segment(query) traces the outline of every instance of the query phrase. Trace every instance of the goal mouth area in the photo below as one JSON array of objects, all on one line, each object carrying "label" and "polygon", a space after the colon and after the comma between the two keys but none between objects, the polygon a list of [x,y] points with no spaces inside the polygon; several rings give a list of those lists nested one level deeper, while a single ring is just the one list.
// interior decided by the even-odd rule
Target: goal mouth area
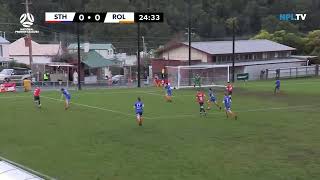
[{"label": "goal mouth area", "polygon": [[187,66],[186,65],[180,66],[166,66],[167,70],[168,78],[168,80],[171,84],[171,86],[176,88],[177,89],[187,88],[202,87],[206,88],[207,87],[225,87],[225,84],[230,81],[230,67],[229,65],[221,64],[216,65],[214,64],[197,64],[199,65],[195,65]]}]

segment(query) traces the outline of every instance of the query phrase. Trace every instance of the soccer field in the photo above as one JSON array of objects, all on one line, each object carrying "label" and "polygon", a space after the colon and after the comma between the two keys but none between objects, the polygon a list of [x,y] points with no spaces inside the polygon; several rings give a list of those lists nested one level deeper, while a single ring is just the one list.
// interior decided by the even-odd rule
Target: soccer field
[{"label": "soccer field", "polygon": [[[238,120],[227,119],[224,112],[217,110],[214,106],[208,113],[207,117],[200,117],[199,112],[199,106],[195,101],[196,89],[173,90],[173,103],[165,102],[163,89],[149,88],[133,89],[86,90],[79,92],[71,91],[72,97],[71,109],[65,111],[58,91],[45,91],[41,94],[42,108],[38,110],[33,103],[32,93],[0,94],[1,107],[0,134],[0,152],[1,156],[58,179],[67,180],[186,180],[214,180],[218,179],[247,180],[320,179],[320,79],[299,79],[297,80],[282,80],[281,94],[273,96],[274,81],[249,82],[245,84],[241,83],[236,84],[232,100],[232,110],[238,114]],[[136,125],[133,105],[139,95],[145,104],[144,125],[140,127]],[[218,100],[221,105],[223,95],[223,89],[217,89]]]}]

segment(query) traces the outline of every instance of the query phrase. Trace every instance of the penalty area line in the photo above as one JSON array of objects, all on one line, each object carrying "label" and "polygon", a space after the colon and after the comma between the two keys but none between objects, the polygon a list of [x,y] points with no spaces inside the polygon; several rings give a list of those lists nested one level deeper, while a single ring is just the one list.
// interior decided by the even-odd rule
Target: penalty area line
[{"label": "penalty area line", "polygon": [[[94,109],[106,111],[118,114],[124,115],[130,117],[135,117],[135,115],[133,115],[129,114],[114,110],[109,109],[102,107],[93,106],[85,104],[78,103],[72,102],[69,103],[72,104],[80,106],[89,108]],[[45,96],[41,96],[50,100],[51,100],[63,102],[64,100],[53,98]]]}]

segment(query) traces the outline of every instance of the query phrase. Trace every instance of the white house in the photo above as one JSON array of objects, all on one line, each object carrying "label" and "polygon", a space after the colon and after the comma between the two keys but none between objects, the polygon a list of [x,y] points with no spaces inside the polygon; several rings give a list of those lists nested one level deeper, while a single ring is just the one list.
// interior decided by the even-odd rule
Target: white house
[{"label": "white house", "polygon": [[[60,44],[39,44],[33,41],[32,42],[32,51],[33,63],[43,64],[52,62],[52,58],[58,55],[62,55],[62,49]],[[29,64],[29,47],[26,47],[24,38],[20,38],[14,42],[9,45],[9,57],[14,59],[15,60],[20,63]]]},{"label": "white house", "polygon": [[[80,46],[80,50],[84,52],[88,52],[93,50],[100,54],[101,55],[106,59],[109,59],[114,58],[115,54],[115,47],[111,44],[106,43],[102,44],[100,44],[85,42],[87,43],[81,43]],[[67,47],[69,53],[76,53],[78,49],[78,47],[77,43],[73,43],[69,45],[68,48]]]},{"label": "white house", "polygon": [[10,61],[9,60],[9,45],[11,43],[4,38],[0,36],[0,62]]}]

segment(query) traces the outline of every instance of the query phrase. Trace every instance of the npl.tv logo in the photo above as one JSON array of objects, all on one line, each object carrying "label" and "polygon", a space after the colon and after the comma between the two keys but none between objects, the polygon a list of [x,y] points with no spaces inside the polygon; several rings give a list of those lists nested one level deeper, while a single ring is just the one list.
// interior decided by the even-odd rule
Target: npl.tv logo
[{"label": "npl.tv logo", "polygon": [[280,14],[279,16],[279,20],[284,21],[302,21],[306,20],[307,14],[298,14],[290,13],[292,14],[288,13],[290,14]]}]

